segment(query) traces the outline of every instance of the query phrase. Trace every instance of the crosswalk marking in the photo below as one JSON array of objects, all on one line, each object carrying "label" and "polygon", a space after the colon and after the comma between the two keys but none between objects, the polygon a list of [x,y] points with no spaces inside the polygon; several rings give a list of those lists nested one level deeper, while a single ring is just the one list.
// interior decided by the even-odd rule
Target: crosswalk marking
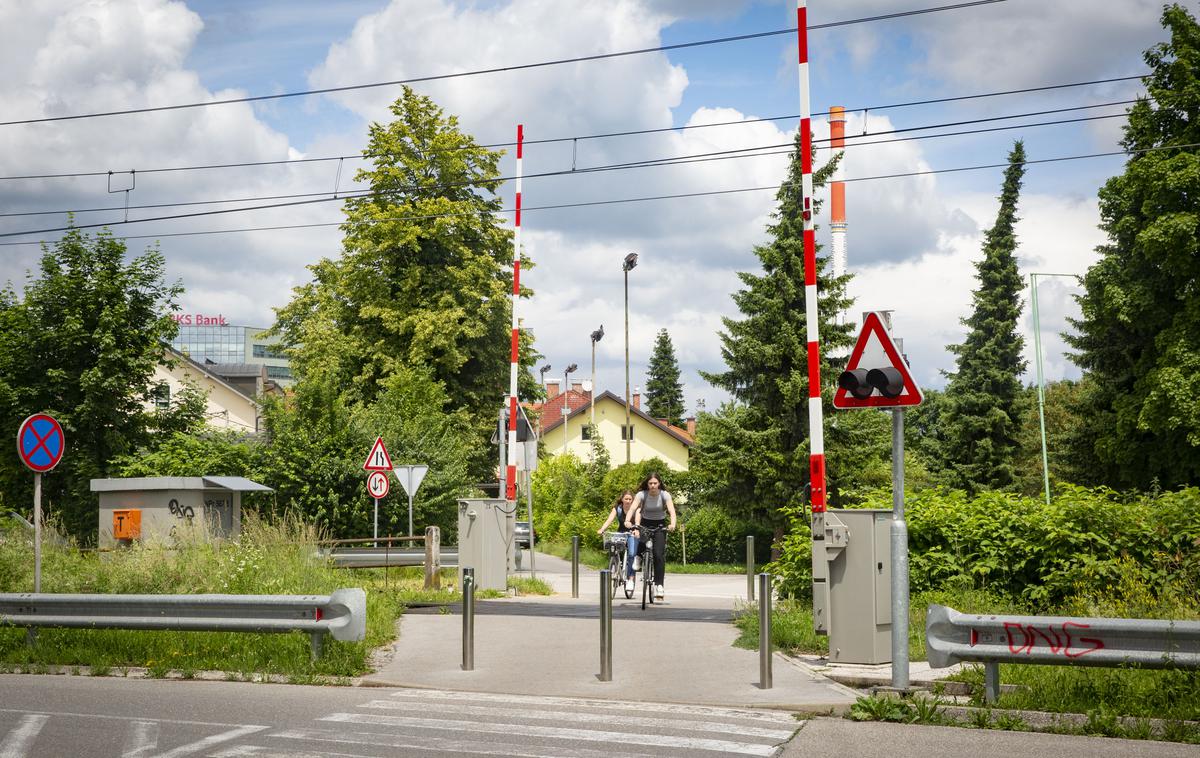
[{"label": "crosswalk marking", "polygon": [[[513,735],[515,731],[512,724],[485,724],[469,721],[449,720],[350,713],[334,713],[317,720],[322,721],[470,732]],[[637,734],[637,741],[640,745],[712,751],[769,757],[776,751],[773,745],[651,734]],[[610,743],[618,745],[630,739],[630,734],[626,732],[592,730],[561,727],[549,727],[521,724],[519,728],[521,735]]]},{"label": "crosswalk marking", "polygon": [[[795,721],[790,729],[768,728],[743,725],[726,721],[722,722],[665,719],[621,714],[618,718],[621,726],[639,733],[649,730],[668,730],[686,727],[690,731],[712,732],[762,737],[781,741],[789,739],[799,726]],[[437,714],[459,714],[503,717],[510,723],[524,723],[528,719],[553,720],[559,723],[571,721],[582,723],[598,723],[612,726],[615,717],[609,714],[588,712],[535,710],[527,708],[504,708],[487,705],[463,705],[440,702],[436,707]],[[362,708],[429,711],[429,704],[394,700],[375,700],[358,705]]]},{"label": "crosswalk marking", "polygon": [[528,707],[549,706],[585,707],[595,709],[650,711],[660,713],[732,718],[788,725],[798,729],[799,725],[790,713],[782,711],[741,709],[713,706],[604,700],[600,699],[482,693],[440,690],[402,689],[390,693],[391,698],[423,701],[438,700],[500,702]]},{"label": "crosswalk marking", "polygon": [[[624,743],[603,749],[595,749],[572,746],[552,745],[548,746],[505,744],[492,740],[485,742],[459,738],[450,738],[426,735],[397,735],[375,732],[357,732],[297,729],[271,733],[271,738],[300,740],[306,742],[324,742],[368,745],[374,747],[420,750],[426,752],[444,752],[456,755],[498,755],[522,758],[613,758],[614,754],[624,758],[656,758],[651,754],[635,751],[638,746]],[[321,755],[336,756],[348,754],[321,751]],[[255,754],[275,758],[271,753]]]},{"label": "crosswalk marking", "polygon": [[215,745],[268,729],[270,727],[264,726],[249,725],[233,729],[220,734],[209,736],[158,755],[156,758],[178,758],[200,752]]},{"label": "crosswalk marking", "polygon": [[122,758],[141,758],[151,753],[157,746],[159,735],[159,722],[142,720],[132,720],[130,724],[130,729],[122,753]]},{"label": "crosswalk marking", "polygon": [[23,717],[18,725],[11,730],[0,745],[0,758],[24,758],[32,741],[39,734],[49,717],[44,714],[30,714]]}]

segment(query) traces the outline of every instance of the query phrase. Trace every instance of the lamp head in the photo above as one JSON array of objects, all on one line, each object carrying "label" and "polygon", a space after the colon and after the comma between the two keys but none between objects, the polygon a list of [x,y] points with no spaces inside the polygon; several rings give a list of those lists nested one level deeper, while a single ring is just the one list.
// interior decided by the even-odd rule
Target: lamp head
[{"label": "lamp head", "polygon": [[539,369],[540,374],[544,377],[544,374],[551,370],[552,366],[550,364],[546,364]]},{"label": "lamp head", "polygon": [[638,259],[638,253],[631,253],[624,257],[623,271],[627,272],[636,267]]},{"label": "lamp head", "polygon": [[577,364],[573,363],[565,369],[565,374],[569,374],[577,370]]},{"label": "lamp head", "polygon": [[600,341],[604,335],[604,329],[602,324],[599,329],[592,332],[590,336],[593,343]]}]

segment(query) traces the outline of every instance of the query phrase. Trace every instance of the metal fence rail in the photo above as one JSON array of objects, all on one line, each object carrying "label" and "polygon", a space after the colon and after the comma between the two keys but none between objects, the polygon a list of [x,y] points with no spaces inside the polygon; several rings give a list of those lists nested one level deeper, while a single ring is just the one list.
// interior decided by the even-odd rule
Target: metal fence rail
[{"label": "metal fence rail", "polygon": [[1145,668],[1200,668],[1200,622],[1159,620],[1067,617],[1011,616],[964,614],[942,605],[930,605],[927,612],[926,627],[927,658],[931,667],[940,668],[967,661],[985,663],[985,693],[990,703],[999,695],[999,663],[1100,666],[1115,667],[1129,665]]},{"label": "metal fence rail", "polygon": [[330,595],[238,595],[216,594],[181,595],[67,594],[32,593],[0,594],[0,624],[29,628],[48,627],[71,628],[244,632],[273,633],[299,631],[310,635],[314,657],[319,656],[323,637],[327,634],[340,641],[360,641],[365,638],[366,616],[366,597],[363,588],[338,589]]}]

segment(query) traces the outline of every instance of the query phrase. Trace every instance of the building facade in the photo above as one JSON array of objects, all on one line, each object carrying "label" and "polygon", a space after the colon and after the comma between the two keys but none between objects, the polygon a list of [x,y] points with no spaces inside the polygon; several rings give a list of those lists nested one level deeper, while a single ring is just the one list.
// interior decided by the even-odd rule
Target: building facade
[{"label": "building facade", "polygon": [[[626,455],[626,437],[629,436],[629,452],[632,463],[657,457],[664,460],[672,470],[683,471],[688,470],[690,449],[694,444],[694,431],[673,426],[664,419],[655,419],[640,408],[640,395],[633,395],[630,411],[630,424],[626,426],[626,407],[623,399],[607,391],[595,397],[595,428],[609,454],[613,465],[624,464]],[[591,393],[580,389],[587,397],[581,402],[558,403],[558,414],[552,410],[541,417],[541,439],[545,454],[551,456],[568,451],[586,462],[591,454],[589,424],[592,416]],[[565,418],[561,414],[563,406],[569,409]],[[689,424],[694,430],[694,420],[689,419]],[[551,400],[544,405],[553,408]]]},{"label": "building facade", "polygon": [[195,314],[176,314],[175,319],[179,326],[179,332],[170,344],[173,349],[198,363],[206,365],[231,365],[244,366],[248,364],[265,366],[267,377],[282,386],[289,386],[294,381],[288,359],[277,337],[266,337],[264,328],[232,325],[221,315]]}]

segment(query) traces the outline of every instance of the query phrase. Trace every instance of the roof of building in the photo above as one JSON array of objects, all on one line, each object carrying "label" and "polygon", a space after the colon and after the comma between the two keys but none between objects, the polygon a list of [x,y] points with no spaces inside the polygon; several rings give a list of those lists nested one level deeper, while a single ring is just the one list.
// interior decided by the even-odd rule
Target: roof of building
[{"label": "roof of building", "polygon": [[[668,423],[664,423],[650,415],[638,407],[634,406],[630,408],[632,414],[659,428],[688,447],[695,446],[694,438],[686,431]],[[585,393],[578,393],[584,396],[584,402],[570,411],[568,420],[587,412],[589,405],[589,399]],[[609,391],[605,391],[595,398],[597,403],[606,399],[611,400],[624,407],[625,403],[624,399]],[[563,423],[560,409],[558,416],[551,416],[554,420],[542,426],[543,434],[550,431]],[[548,417],[543,413],[543,421]],[[551,400],[544,405],[549,406]],[[575,405],[571,403],[569,407]]]},{"label": "roof of building", "polygon": [[140,477],[93,479],[90,482],[90,490],[95,492],[142,491],[177,490],[196,490],[223,489],[242,492],[247,491],[273,491],[273,489],[243,477],[227,476],[207,476],[203,477]]},{"label": "roof of building", "polygon": [[218,364],[205,365],[200,363],[181,352],[166,344],[166,349],[175,359],[186,363],[188,367],[197,370],[216,383],[221,385],[241,396],[245,397],[257,406],[257,400],[232,384],[225,378],[216,372]]}]

